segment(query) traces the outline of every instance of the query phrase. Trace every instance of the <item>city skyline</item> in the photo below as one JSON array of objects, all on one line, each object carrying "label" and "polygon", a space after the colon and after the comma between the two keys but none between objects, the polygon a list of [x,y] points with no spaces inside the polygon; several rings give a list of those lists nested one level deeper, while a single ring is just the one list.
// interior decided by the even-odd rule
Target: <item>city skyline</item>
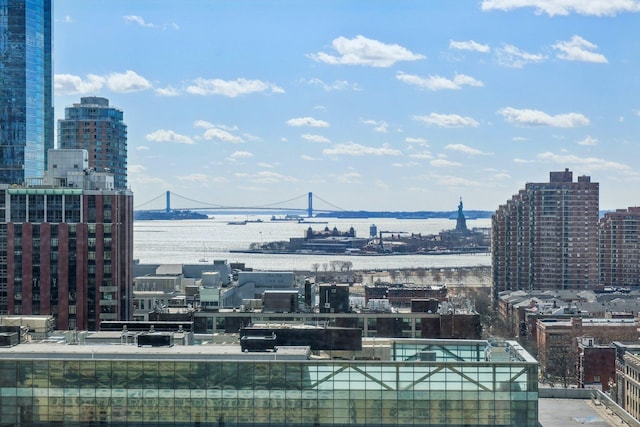
[{"label": "city skyline", "polygon": [[238,1],[234,2],[96,1],[60,0],[54,6],[55,119],[64,117],[64,109],[86,96],[103,96],[123,112],[128,128],[128,180],[138,206],[169,190],[192,199],[228,206],[257,206],[295,197],[310,191],[346,210],[450,210],[462,196],[467,209],[494,210],[527,182],[544,181],[548,171],[570,169],[577,175],[589,175],[600,184],[600,210],[623,208],[637,204],[630,191],[640,176],[630,158],[638,153],[637,136],[640,132],[640,103],[633,97],[640,85],[634,70],[640,45],[630,38],[640,6],[638,1],[612,1],[604,3],[495,0],[450,2],[336,2]]}]

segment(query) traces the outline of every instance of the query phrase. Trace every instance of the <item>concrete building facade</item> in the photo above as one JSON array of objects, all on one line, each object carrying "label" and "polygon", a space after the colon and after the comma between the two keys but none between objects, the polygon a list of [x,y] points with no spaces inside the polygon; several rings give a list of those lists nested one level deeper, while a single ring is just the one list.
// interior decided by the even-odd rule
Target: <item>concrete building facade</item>
[{"label": "concrete building facade", "polygon": [[492,292],[495,299],[504,290],[567,289],[588,289],[599,285],[599,250],[598,233],[599,211],[599,184],[592,182],[589,176],[581,176],[574,181],[572,172],[567,169],[562,172],[551,172],[548,183],[529,183],[506,203],[500,206],[492,217]]},{"label": "concrete building facade", "polygon": [[619,209],[614,212],[607,212],[600,221],[600,281],[602,285],[612,287],[626,287],[640,284],[640,207],[630,207],[626,209]]}]

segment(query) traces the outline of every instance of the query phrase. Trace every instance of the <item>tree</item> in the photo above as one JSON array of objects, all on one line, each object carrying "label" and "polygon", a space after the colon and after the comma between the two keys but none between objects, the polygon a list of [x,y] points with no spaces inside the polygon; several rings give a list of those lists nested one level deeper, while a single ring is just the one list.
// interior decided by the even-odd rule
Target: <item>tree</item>
[{"label": "tree", "polygon": [[320,266],[320,264],[318,263],[313,263],[312,265],[312,269],[315,274],[317,274],[318,270]]},{"label": "tree", "polygon": [[577,360],[577,354],[571,350],[571,346],[555,346],[548,349],[544,358],[543,372],[545,380],[552,384],[559,382],[566,388],[571,384],[575,384],[577,381],[576,364]]}]

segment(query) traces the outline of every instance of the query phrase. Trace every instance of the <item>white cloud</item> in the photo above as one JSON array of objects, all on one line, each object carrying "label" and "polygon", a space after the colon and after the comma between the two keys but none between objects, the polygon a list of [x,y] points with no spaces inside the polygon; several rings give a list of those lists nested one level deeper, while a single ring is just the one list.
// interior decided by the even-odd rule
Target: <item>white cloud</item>
[{"label": "white cloud", "polygon": [[68,74],[58,74],[54,76],[54,87],[57,95],[63,95],[97,93],[106,85],[111,91],[119,93],[128,93],[142,91],[152,88],[152,84],[148,80],[131,70],[121,73],[112,73],[106,76],[100,76],[93,74],[89,74],[84,81],[81,77]]},{"label": "white cloud", "polygon": [[341,183],[350,184],[360,184],[362,176],[359,173],[355,172],[349,172],[344,174],[336,176],[336,180]]},{"label": "white cloud", "polygon": [[232,126],[230,126],[222,124],[213,124],[204,120],[196,120],[193,124],[194,127],[198,128],[209,129],[216,128],[224,130],[229,132],[233,132],[238,130],[238,127],[236,125]]},{"label": "white cloud", "polygon": [[248,176],[249,180],[254,183],[265,184],[270,184],[284,182],[296,182],[298,181],[295,177],[283,175],[272,171],[261,171],[256,174]]},{"label": "white cloud", "polygon": [[147,169],[145,166],[137,164],[133,164],[135,165],[128,165],[128,167],[127,169],[129,173],[138,174],[139,174],[143,173],[147,171]]},{"label": "white cloud", "polygon": [[128,16],[123,16],[124,21],[128,23],[133,23],[138,25],[142,27],[154,28],[157,26],[152,23],[148,22],[146,22],[141,16],[133,15],[126,15]]},{"label": "white cloud", "polygon": [[414,153],[409,155],[409,157],[418,159],[429,160],[433,159],[434,157],[430,152],[426,151],[419,153]]},{"label": "white cloud", "polygon": [[106,78],[106,83],[110,90],[119,93],[128,93],[141,91],[149,89],[153,86],[151,84],[147,79],[128,69],[125,73],[111,73]]},{"label": "white cloud", "polygon": [[455,114],[444,114],[432,113],[427,116],[414,116],[413,119],[424,122],[428,125],[432,125],[440,127],[452,128],[457,127],[476,127],[480,124],[476,120],[470,117],[465,117]]},{"label": "white cloud", "polygon": [[425,138],[417,137],[406,137],[405,140],[405,142],[412,144],[416,144],[422,146],[426,146],[428,142],[429,141]]},{"label": "white cloud", "polygon": [[414,161],[410,161],[408,162],[396,163],[392,163],[391,166],[397,168],[406,168],[420,166],[420,163]]},{"label": "white cloud", "polygon": [[462,50],[474,51],[484,53],[489,53],[490,49],[489,45],[479,43],[473,40],[463,41],[458,41],[450,40],[449,47],[453,49]]},{"label": "white cloud", "polygon": [[379,121],[371,119],[361,119],[363,123],[369,125],[373,126],[374,131],[378,132],[379,133],[387,133],[388,131],[388,123],[384,121]]},{"label": "white cloud", "polygon": [[618,171],[627,172],[633,170],[630,166],[620,163],[606,160],[601,158],[591,157],[586,157],[584,158],[573,155],[561,155],[549,152],[538,154],[538,159],[549,161],[557,164],[568,165],[574,165],[578,166],[583,170],[588,173],[595,171]]},{"label": "white cloud", "polygon": [[555,49],[561,51],[556,56],[560,59],[571,61],[577,61],[599,63],[608,63],[608,61],[604,55],[594,52],[598,46],[590,42],[575,34],[571,39],[572,40],[559,42],[552,46]]},{"label": "white cloud", "polygon": [[68,74],[56,74],[54,77],[54,88],[57,95],[79,95],[95,93],[99,92],[104,85],[105,81],[105,78],[97,75],[91,74],[87,75],[86,79],[83,79],[79,76]]},{"label": "white cloud", "polygon": [[136,150],[139,151],[149,151],[150,149],[150,147],[146,146],[140,146],[136,147]]},{"label": "white cloud", "polygon": [[512,176],[505,172],[501,172],[499,173],[495,173],[492,177],[493,180],[511,180]]},{"label": "white cloud", "polygon": [[276,167],[276,165],[271,164],[263,162],[258,162],[257,165],[258,167],[267,168],[271,169]]},{"label": "white cloud", "polygon": [[187,86],[186,92],[197,95],[220,95],[233,98],[244,95],[260,92],[285,93],[285,90],[276,85],[258,80],[251,80],[240,78],[230,81],[219,79],[210,79],[198,78],[194,80],[194,84]]},{"label": "white cloud", "polygon": [[383,156],[381,155],[390,156],[397,156],[402,154],[401,151],[392,148],[386,144],[380,148],[364,146],[356,143],[350,143],[346,144],[336,144],[331,148],[323,149],[323,154],[330,156],[342,155],[357,156],[368,155]]},{"label": "white cloud", "polygon": [[513,68],[521,68],[525,65],[531,63],[536,63],[541,62],[547,59],[545,55],[525,52],[512,45],[505,45],[496,51],[497,58],[500,65]]},{"label": "white cloud", "polygon": [[515,158],[513,159],[514,163],[520,164],[524,164],[535,163],[535,161],[531,160],[523,159],[519,158]]},{"label": "white cloud", "polygon": [[329,64],[356,65],[362,65],[376,67],[389,67],[400,61],[412,61],[424,59],[424,55],[411,53],[411,51],[397,44],[387,44],[359,35],[352,39],[348,39],[344,37],[339,37],[333,40],[332,45],[337,55],[321,52],[306,55],[315,61]]},{"label": "white cloud", "polygon": [[241,137],[234,135],[228,131],[220,128],[214,127],[216,128],[210,128],[205,130],[203,137],[207,140],[213,140],[225,142],[238,143],[242,143],[245,141]]},{"label": "white cloud", "polygon": [[234,160],[254,157],[254,154],[250,152],[246,151],[236,151],[230,155],[229,156],[230,159],[234,159]]},{"label": "white cloud", "polygon": [[438,186],[453,187],[477,187],[483,184],[473,181],[457,176],[444,175],[440,175],[432,174],[430,177],[435,180]]},{"label": "white cloud", "polygon": [[305,141],[317,143],[330,143],[331,141],[327,138],[321,135],[311,134],[304,134],[300,136],[302,137],[301,138],[305,140]]},{"label": "white cloud", "polygon": [[156,142],[164,142],[186,144],[194,144],[194,141],[190,137],[183,135],[177,133],[172,130],[159,129],[145,136],[145,140]]},{"label": "white cloud", "polygon": [[408,84],[433,91],[449,89],[447,90],[460,90],[464,86],[474,86],[479,87],[484,86],[482,82],[477,80],[472,77],[462,74],[456,74],[453,79],[448,79],[444,77],[437,75],[425,77],[398,72],[396,75],[396,79]]},{"label": "white cloud", "polygon": [[201,185],[205,185],[209,184],[209,179],[207,175],[198,173],[188,175],[180,176],[175,177],[179,180],[183,181],[200,184]]},{"label": "white cloud", "polygon": [[481,152],[483,151],[468,146],[463,144],[448,144],[443,148],[448,150],[461,152],[470,155],[486,155],[489,153]]},{"label": "white cloud", "polygon": [[587,117],[579,113],[574,113],[560,114],[552,116],[540,110],[522,109],[516,109],[509,106],[498,111],[497,113],[503,116],[508,122],[528,126],[548,126],[564,128],[569,128],[589,125],[590,121]]},{"label": "white cloud", "polygon": [[485,11],[496,10],[508,11],[519,8],[534,8],[537,14],[545,13],[550,16],[561,15],[568,15],[575,12],[582,15],[605,16],[614,16],[620,13],[629,12],[640,12],[640,3],[636,0],[603,0],[599,1],[593,0],[483,0],[481,8]]},{"label": "white cloud", "polygon": [[312,127],[328,127],[330,126],[328,122],[322,120],[318,120],[311,117],[301,117],[299,118],[294,118],[287,121],[287,125],[295,127],[307,126]]},{"label": "white cloud", "polygon": [[307,161],[315,161],[320,160],[320,159],[312,157],[313,156],[305,155],[304,154],[300,156],[301,159]]},{"label": "white cloud", "polygon": [[577,142],[578,145],[590,146],[594,146],[597,145],[599,139],[588,136],[586,138],[582,140]]},{"label": "white cloud", "polygon": [[248,133],[243,133],[244,140],[248,141],[257,142],[261,142],[262,140],[262,138],[258,136]]},{"label": "white cloud", "polygon": [[171,97],[172,96],[176,96],[180,95],[180,92],[176,89],[170,85],[164,88],[156,88],[155,91],[157,95],[162,96],[167,96]]},{"label": "white cloud", "polygon": [[356,90],[362,90],[357,83],[351,83],[345,80],[337,80],[331,83],[326,83],[322,80],[318,78],[311,78],[309,79],[301,79],[300,82],[306,84],[320,87],[326,91]]},{"label": "white cloud", "polygon": [[438,158],[440,159],[435,159],[430,162],[431,166],[438,167],[457,167],[462,166],[462,164],[458,162],[446,160],[447,159]]}]

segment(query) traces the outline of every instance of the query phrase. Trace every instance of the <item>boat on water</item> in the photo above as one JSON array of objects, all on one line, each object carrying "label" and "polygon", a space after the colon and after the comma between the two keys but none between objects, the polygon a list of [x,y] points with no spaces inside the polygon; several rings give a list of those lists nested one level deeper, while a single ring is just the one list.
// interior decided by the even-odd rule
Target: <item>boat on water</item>
[{"label": "boat on water", "polygon": [[209,219],[209,216],[205,214],[193,211],[187,210],[172,210],[166,211],[134,211],[134,220],[180,220],[203,219]]},{"label": "boat on water", "polygon": [[303,219],[301,216],[297,215],[290,215],[288,214],[284,216],[277,216],[273,215],[270,220],[271,221],[289,221],[298,222],[302,219]]},{"label": "boat on water", "polygon": [[241,221],[231,221],[227,222],[227,225],[246,225],[247,223],[246,219]]}]

